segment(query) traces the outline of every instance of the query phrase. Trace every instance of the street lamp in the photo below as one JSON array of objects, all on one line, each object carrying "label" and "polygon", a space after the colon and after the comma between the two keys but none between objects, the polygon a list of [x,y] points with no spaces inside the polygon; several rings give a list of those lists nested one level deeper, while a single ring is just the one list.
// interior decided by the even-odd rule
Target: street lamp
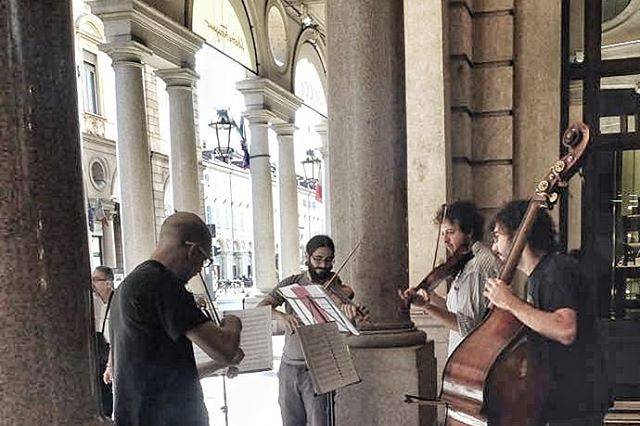
[{"label": "street lamp", "polygon": [[238,133],[240,137],[242,149],[246,156],[247,150],[242,119],[239,127],[234,119],[229,116],[229,111],[226,109],[217,109],[217,120],[209,123],[209,126],[215,130],[217,145],[213,150],[213,154],[215,158],[227,163],[230,163],[235,150],[230,146],[232,129],[235,129]]},{"label": "street lamp", "polygon": [[[314,150],[308,150],[306,159],[302,162],[303,170],[305,177],[304,186],[311,190],[315,190],[320,178],[321,160],[315,156]],[[308,192],[307,195],[307,199],[308,235],[309,239],[311,236],[311,200]]]},{"label": "street lamp", "polygon": [[315,188],[316,184],[319,182],[321,165],[321,160],[315,156],[314,150],[308,150],[306,159],[302,162],[303,170],[307,184],[311,189]]}]

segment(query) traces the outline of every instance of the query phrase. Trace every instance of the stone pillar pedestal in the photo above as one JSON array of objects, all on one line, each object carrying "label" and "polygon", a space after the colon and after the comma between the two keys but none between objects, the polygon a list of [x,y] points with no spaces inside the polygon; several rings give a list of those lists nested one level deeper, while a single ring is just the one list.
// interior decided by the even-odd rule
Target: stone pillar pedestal
[{"label": "stone pillar pedestal", "polygon": [[115,42],[104,45],[100,48],[112,57],[115,74],[118,138],[117,145],[117,156],[120,192],[120,208],[123,238],[124,269],[126,274],[150,256],[155,246],[155,223],[152,187],[152,179],[144,97],[143,57],[151,55],[151,51],[139,43],[131,41],[129,42]]},{"label": "stone pillar pedestal", "polygon": [[165,81],[167,91],[169,96],[171,145],[170,162],[174,209],[181,211],[188,211],[202,216],[199,193],[198,167],[196,133],[194,116],[193,95],[194,85],[199,77],[193,70],[185,68],[176,68],[156,71],[157,75]]},{"label": "stone pillar pedestal", "polygon": [[19,2],[3,2],[0,12],[3,36],[0,40],[0,71],[2,136],[0,140],[0,269],[0,328],[1,332],[0,367],[0,423],[8,425],[87,425],[108,424],[108,420],[101,420],[98,413],[98,389],[93,366],[90,277],[85,207],[82,178],[72,14],[69,2]]},{"label": "stone pillar pedestal", "polygon": [[343,280],[354,288],[356,300],[369,306],[374,324],[364,330],[363,336],[350,339],[357,367],[363,379],[361,383],[338,392],[337,417],[340,425],[430,425],[435,419],[434,409],[403,404],[404,393],[415,393],[428,397],[435,396],[435,365],[432,345],[425,346],[425,334],[415,329],[396,292],[408,286],[407,153],[405,103],[405,75],[403,17],[403,3],[395,0],[336,0],[327,3],[328,71],[332,77],[328,82],[330,184],[332,217],[332,231],[336,244],[339,261],[360,241],[360,249],[343,275]]},{"label": "stone pillar pedestal", "polygon": [[280,279],[299,273],[300,266],[299,244],[298,211],[297,182],[295,168],[294,145],[294,137],[295,125],[291,123],[276,124],[271,125],[278,137],[279,157],[278,171],[279,193],[280,233]]},{"label": "stone pillar pedestal", "polygon": [[115,237],[114,230],[113,213],[106,212],[106,222],[102,226],[102,230],[103,236],[102,240],[103,260],[103,265],[108,267],[115,268],[116,266],[116,254]]},{"label": "stone pillar pedestal", "polygon": [[321,123],[314,128],[322,141],[322,147],[318,150],[322,157],[322,166],[321,170],[322,176],[321,182],[322,188],[322,200],[324,212],[324,231],[327,235],[331,233],[331,209],[329,177],[330,169],[329,143],[328,138],[328,128],[326,119],[323,119]]}]

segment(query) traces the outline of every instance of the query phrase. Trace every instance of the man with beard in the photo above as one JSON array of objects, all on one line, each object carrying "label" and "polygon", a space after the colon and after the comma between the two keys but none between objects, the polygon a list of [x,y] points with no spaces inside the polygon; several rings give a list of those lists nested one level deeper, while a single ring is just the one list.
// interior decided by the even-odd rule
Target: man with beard
[{"label": "man with beard", "polygon": [[[592,344],[594,318],[587,308],[585,288],[581,284],[579,266],[576,260],[567,255],[553,252],[555,235],[552,219],[546,211],[540,211],[532,226],[529,238],[522,253],[518,267],[528,277],[526,302],[517,297],[507,283],[495,278],[488,280],[484,294],[497,307],[507,310],[533,331],[528,335],[536,347],[536,352],[549,367],[551,375],[551,390],[547,396],[544,412],[549,425],[591,425],[602,424],[601,416],[589,394],[591,385],[586,379],[585,349],[587,344]],[[498,212],[494,221],[494,248],[502,258],[507,256],[519,225],[525,215],[528,205],[527,201],[519,200],[508,203]]]},{"label": "man with beard", "polygon": [[484,219],[475,204],[467,201],[458,201],[441,208],[436,215],[436,222],[441,223],[441,235],[449,255],[462,250],[470,250],[474,256],[464,266],[460,273],[454,278],[450,285],[446,300],[434,293],[428,293],[423,290],[416,291],[411,287],[402,294],[404,300],[423,308],[426,312],[443,325],[449,328],[449,337],[448,354],[451,354],[464,337],[484,318],[488,303],[482,294],[486,280],[490,277],[498,277],[499,269],[499,262],[488,247],[482,243]]},{"label": "man with beard", "polygon": [[[285,305],[285,313],[275,309],[286,301],[279,292],[279,288],[295,284],[304,286],[313,284],[322,285],[333,276],[331,272],[334,260],[335,246],[330,237],[323,235],[317,235],[310,239],[306,247],[306,263],[308,271],[288,277],[281,281],[275,289],[260,302],[258,306],[272,306],[274,318],[285,326],[285,345],[278,375],[279,379],[279,403],[281,411],[283,426],[326,426],[328,422],[328,415],[329,395],[315,395],[309,372],[306,365],[299,338],[295,330],[301,323],[289,305]],[[343,304],[336,300],[336,302],[350,320],[354,321],[357,315],[357,309],[362,307],[351,304]],[[345,285],[337,278],[332,285],[336,287],[351,299],[354,295],[353,289]]]}]

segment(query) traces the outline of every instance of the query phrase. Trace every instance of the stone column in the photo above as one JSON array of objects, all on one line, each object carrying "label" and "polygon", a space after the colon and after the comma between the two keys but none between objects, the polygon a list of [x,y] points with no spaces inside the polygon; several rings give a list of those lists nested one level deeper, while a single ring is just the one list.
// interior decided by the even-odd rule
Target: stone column
[{"label": "stone column", "polygon": [[181,211],[187,211],[203,216],[200,205],[196,132],[194,116],[193,90],[196,82],[199,77],[193,70],[185,68],[177,68],[175,69],[160,70],[155,73],[164,80],[169,97],[170,117],[170,128],[171,148],[170,159],[174,209]]},{"label": "stone column", "polygon": [[148,142],[143,83],[143,58],[152,54],[149,49],[135,41],[107,43],[100,48],[112,57],[115,74],[118,139],[116,146],[120,191],[120,208],[123,238],[124,265],[125,273],[129,272],[139,264],[150,256],[155,246],[155,224],[149,144]]},{"label": "stone column", "polygon": [[271,175],[268,137],[269,115],[265,113],[260,113],[253,111],[244,116],[249,120],[250,168],[252,203],[253,236],[254,258],[254,283],[261,294],[267,294],[277,283],[275,256],[274,224],[273,209],[272,179]]},{"label": "stone column", "polygon": [[295,168],[294,145],[294,137],[295,125],[291,123],[271,125],[278,137],[279,156],[278,171],[279,193],[280,231],[280,279],[299,273],[299,266],[300,262],[298,246],[299,242],[298,211],[297,182]]},{"label": "stone column", "polygon": [[51,424],[63,425],[95,425],[103,423],[98,416],[98,390],[93,366],[90,278],[85,206],[83,194],[73,33],[73,19],[69,2],[43,2],[27,0],[4,2],[0,8],[0,64],[0,90],[2,101],[0,112],[0,280],[0,385],[2,397],[0,416],[1,424],[22,425]]},{"label": "stone column", "polygon": [[[447,8],[441,1],[405,0],[404,5],[406,72],[406,93],[408,204],[409,246],[409,277],[411,285],[415,285],[430,272],[435,254],[436,243],[439,237],[437,225],[431,220],[440,205],[451,200],[452,179],[451,142],[450,131],[449,70]],[[413,309],[411,315],[416,326],[425,331],[429,340],[433,340],[438,361],[438,373],[435,377],[439,380],[447,358],[448,330],[421,309]],[[440,243],[439,258],[444,259],[444,245]],[[443,285],[439,290],[447,292]],[[425,27],[431,28],[427,33]]]},{"label": "stone column", "polygon": [[425,346],[425,334],[413,328],[408,311],[402,309],[397,293],[398,288],[406,288],[408,281],[407,158],[405,106],[405,71],[403,29],[403,3],[395,0],[335,0],[327,3],[328,71],[331,76],[328,82],[330,182],[333,214],[332,233],[337,243],[338,259],[343,258],[358,241],[363,243],[343,279],[355,289],[356,299],[370,307],[374,324],[360,336],[348,339],[358,371],[363,381],[338,392],[336,401],[337,423],[344,425],[424,425],[433,423],[433,410],[426,410],[402,403],[402,394],[414,392],[431,396],[435,390],[431,384],[434,374],[433,345]]},{"label": "stone column", "polygon": [[328,128],[326,119],[322,119],[321,123],[315,127],[316,133],[320,136],[322,143],[322,147],[318,150],[322,157],[322,170],[321,168],[322,178],[321,182],[322,188],[322,200],[324,211],[324,231],[327,235],[331,233],[331,211],[330,206],[331,204],[329,179],[330,167],[329,151]]},{"label": "stone column", "polygon": [[103,223],[102,228],[103,237],[102,239],[103,261],[103,265],[108,267],[115,268],[116,266],[116,256],[115,237],[114,230],[113,213],[109,212],[105,212],[106,218],[106,223]]}]

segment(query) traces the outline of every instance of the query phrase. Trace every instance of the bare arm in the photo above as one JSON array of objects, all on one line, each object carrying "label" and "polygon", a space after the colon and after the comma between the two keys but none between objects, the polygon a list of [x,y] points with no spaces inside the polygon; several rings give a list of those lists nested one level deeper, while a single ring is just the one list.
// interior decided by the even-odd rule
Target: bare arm
[{"label": "bare arm", "polygon": [[237,357],[239,350],[241,323],[236,317],[230,316],[225,317],[220,327],[216,326],[213,322],[209,321],[203,323],[189,330],[185,333],[186,337],[192,342],[197,345],[210,357],[215,361],[229,365]]},{"label": "bare arm", "polygon": [[496,279],[489,279],[485,291],[485,296],[496,306],[509,311],[528,327],[546,337],[567,346],[572,344],[575,340],[577,333],[577,315],[575,310],[570,308],[561,308],[551,312],[535,308],[528,303],[523,301],[514,295],[503,281]]},{"label": "bare arm", "polygon": [[451,330],[456,332],[460,332],[456,316],[445,308],[443,308],[434,304],[426,304],[424,307],[425,311],[437,320],[442,324]]},{"label": "bare arm", "polygon": [[514,297],[509,304],[508,310],[523,323],[533,330],[546,337],[567,346],[572,344],[575,340],[577,333],[577,316],[576,311],[570,308],[563,308],[550,312],[538,309],[527,303],[519,299]]},{"label": "bare arm", "polygon": [[295,315],[284,313],[276,309],[276,308],[282,304],[275,299],[271,295],[267,295],[263,300],[258,303],[257,307],[268,306],[272,307],[272,314],[275,319],[282,324],[292,333],[299,325],[299,320]]}]

